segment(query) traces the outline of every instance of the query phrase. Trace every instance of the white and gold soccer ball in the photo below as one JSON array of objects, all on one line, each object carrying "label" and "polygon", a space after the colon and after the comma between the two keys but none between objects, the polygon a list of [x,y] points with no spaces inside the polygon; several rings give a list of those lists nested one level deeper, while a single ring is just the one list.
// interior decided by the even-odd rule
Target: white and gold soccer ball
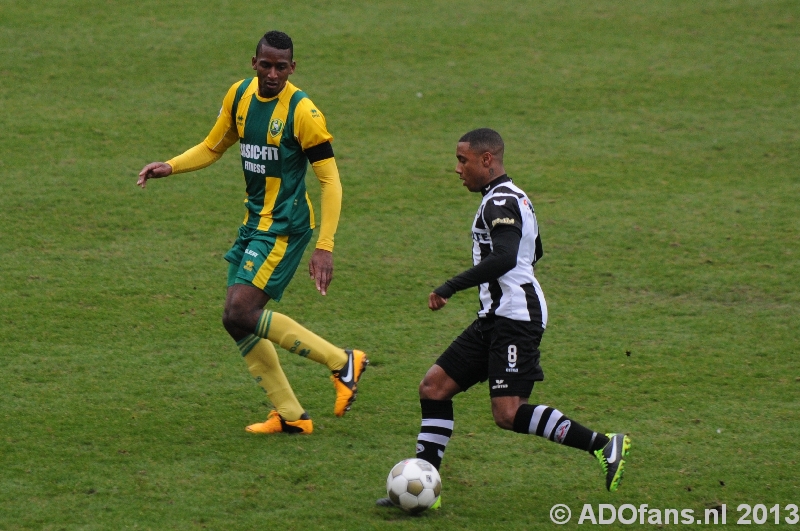
[{"label": "white and gold soccer ball", "polygon": [[442,485],[440,475],[434,466],[422,459],[413,458],[403,460],[394,466],[389,473],[386,484],[388,496],[394,504],[410,514],[418,514],[434,505],[440,494]]}]

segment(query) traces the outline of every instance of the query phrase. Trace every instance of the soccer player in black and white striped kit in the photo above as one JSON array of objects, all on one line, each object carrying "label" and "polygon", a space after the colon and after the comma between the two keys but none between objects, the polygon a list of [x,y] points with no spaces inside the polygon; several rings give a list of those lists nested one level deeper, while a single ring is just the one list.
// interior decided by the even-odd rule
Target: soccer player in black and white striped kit
[{"label": "soccer player in black and white striped kit", "polygon": [[[542,246],[533,206],[524,192],[512,182],[503,169],[504,144],[500,135],[492,129],[484,128],[467,132],[458,142],[456,172],[470,192],[480,192],[483,198],[473,223],[473,259],[474,267],[448,280],[429,295],[428,307],[434,311],[440,310],[456,292],[479,285],[480,305],[477,319],[456,339],[427,372],[419,387],[422,421],[415,456],[426,460],[439,469],[446,447],[453,432],[454,421],[452,397],[476,384],[488,379],[493,417],[498,427],[519,433],[541,436],[557,443],[587,451],[598,460],[606,475],[606,486],[609,491],[616,491],[622,476],[631,440],[624,434],[603,434],[585,427],[553,407],[527,403],[535,382],[543,380],[538,348],[547,322],[547,307],[542,290],[534,274],[534,264],[542,257]],[[377,505],[390,506],[392,501],[382,497]],[[441,506],[440,498],[433,507]]]}]

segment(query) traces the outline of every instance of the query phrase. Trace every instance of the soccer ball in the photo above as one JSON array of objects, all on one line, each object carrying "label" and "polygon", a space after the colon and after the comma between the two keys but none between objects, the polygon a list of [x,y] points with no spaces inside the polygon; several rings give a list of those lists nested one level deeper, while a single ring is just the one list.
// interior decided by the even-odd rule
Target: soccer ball
[{"label": "soccer ball", "polygon": [[392,468],[388,475],[386,484],[388,496],[394,504],[410,514],[418,514],[434,505],[441,492],[441,478],[435,467],[423,459],[412,458],[401,461]]}]

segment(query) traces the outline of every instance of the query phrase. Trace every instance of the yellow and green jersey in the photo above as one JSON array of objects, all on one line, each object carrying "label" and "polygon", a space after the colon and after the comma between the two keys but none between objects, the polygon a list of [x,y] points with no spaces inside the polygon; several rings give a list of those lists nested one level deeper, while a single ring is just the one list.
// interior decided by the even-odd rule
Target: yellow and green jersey
[{"label": "yellow and green jersey", "polygon": [[[306,190],[305,179],[308,162],[314,163],[334,157],[330,142],[333,138],[327,130],[325,118],[304,92],[288,82],[282,91],[275,97],[266,99],[258,95],[258,78],[249,78],[233,84],[226,94],[216,123],[204,141],[205,147],[219,156],[239,140],[242,166],[246,183],[247,196],[245,200],[247,210],[243,224],[248,228],[282,235],[303,233],[315,227],[314,212]],[[181,171],[196,169],[182,164]]]}]

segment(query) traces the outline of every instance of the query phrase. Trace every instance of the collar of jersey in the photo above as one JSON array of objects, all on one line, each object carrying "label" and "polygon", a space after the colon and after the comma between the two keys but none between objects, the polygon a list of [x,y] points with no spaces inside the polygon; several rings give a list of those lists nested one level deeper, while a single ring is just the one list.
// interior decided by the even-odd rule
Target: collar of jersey
[{"label": "collar of jersey", "polygon": [[491,189],[501,184],[506,182],[510,182],[512,180],[506,175],[508,174],[503,174],[492,181],[488,184],[482,188],[481,192],[483,196],[487,195]]},{"label": "collar of jersey", "polygon": [[258,91],[257,78],[254,79],[256,85],[254,94],[257,99],[262,102],[266,102],[274,100],[280,98],[282,94],[288,90],[291,90],[290,87],[291,84],[287,81],[284,87],[278,94],[274,96],[269,98],[265,98],[261,97]]}]

